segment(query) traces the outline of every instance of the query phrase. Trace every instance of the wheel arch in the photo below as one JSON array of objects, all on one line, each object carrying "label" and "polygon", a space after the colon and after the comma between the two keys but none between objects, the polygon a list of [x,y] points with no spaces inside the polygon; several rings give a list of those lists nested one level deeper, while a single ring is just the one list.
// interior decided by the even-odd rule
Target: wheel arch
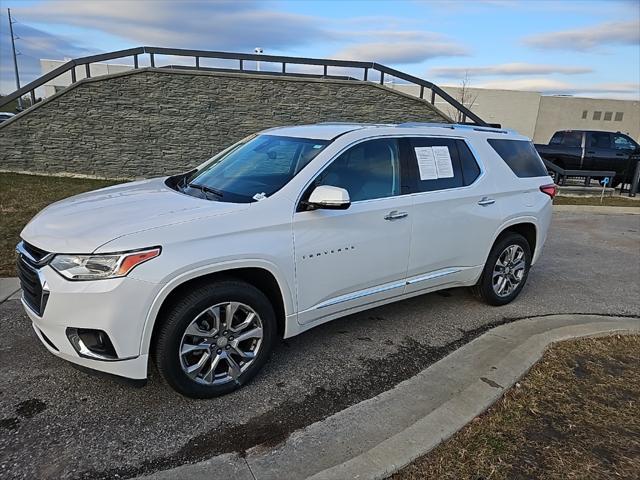
[{"label": "wheel arch", "polygon": [[524,237],[527,241],[530,247],[532,257],[537,245],[537,227],[534,222],[523,222],[512,224],[504,228],[499,234],[494,241],[494,245],[501,237],[510,232],[518,233]]},{"label": "wheel arch", "polygon": [[196,270],[183,274],[166,284],[154,300],[146,319],[140,349],[140,354],[149,354],[152,348],[154,337],[160,324],[159,320],[166,309],[170,307],[172,300],[176,298],[183,292],[195,286],[227,278],[239,279],[253,285],[264,293],[271,302],[274,308],[278,325],[278,334],[283,336],[286,330],[286,318],[294,311],[292,294],[284,277],[270,262],[255,261],[257,262],[242,262],[227,264]]},{"label": "wheel arch", "polygon": [[518,233],[526,239],[530,246],[532,258],[535,258],[536,249],[539,243],[539,227],[535,217],[526,216],[528,217],[520,217],[509,220],[500,226],[497,230],[489,249],[486,253],[485,258],[485,262],[494,246],[504,235],[510,232]]},{"label": "wheel arch", "polygon": [[[529,244],[531,249],[532,260],[535,260],[536,255],[535,253],[539,240],[538,238],[539,228],[535,217],[519,217],[507,221],[498,228],[489,248],[485,253],[483,268],[488,260],[490,254],[496,243],[505,235],[511,232],[517,233],[523,236]],[[475,279],[474,283],[476,286],[482,277],[482,271],[480,271]]]}]

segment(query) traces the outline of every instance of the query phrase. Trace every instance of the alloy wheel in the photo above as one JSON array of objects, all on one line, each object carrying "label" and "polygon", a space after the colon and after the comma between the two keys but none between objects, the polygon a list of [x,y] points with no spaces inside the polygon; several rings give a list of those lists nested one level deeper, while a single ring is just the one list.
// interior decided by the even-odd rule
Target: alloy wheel
[{"label": "alloy wheel", "polygon": [[206,385],[218,385],[234,381],[249,367],[259,352],[263,337],[263,326],[259,315],[248,305],[236,302],[225,302],[210,307],[198,314],[187,327],[182,337],[178,352],[182,369],[187,376],[198,383]]},{"label": "alloy wheel", "polygon": [[511,294],[522,282],[526,269],[526,262],[525,253],[522,247],[518,245],[510,245],[504,249],[500,255],[499,255],[493,270],[492,281],[493,289],[496,294],[501,297],[505,297]]}]

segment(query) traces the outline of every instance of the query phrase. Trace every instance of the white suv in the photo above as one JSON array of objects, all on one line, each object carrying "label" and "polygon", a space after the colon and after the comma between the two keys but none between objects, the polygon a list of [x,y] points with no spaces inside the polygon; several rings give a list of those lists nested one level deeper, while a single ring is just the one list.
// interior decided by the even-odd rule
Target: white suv
[{"label": "white suv", "polygon": [[187,174],[124,184],[72,197],[47,207],[24,228],[18,250],[23,303],[39,338],[51,353],[80,365],[131,379],[146,379],[150,355],[168,383],[184,395],[203,398],[227,393],[246,383],[264,365],[278,337],[288,338],[337,317],[444,288],[470,286],[490,305],[510,303],[522,290],[530,267],[540,255],[551,219],[552,199],[557,191],[530,141],[512,131],[446,124],[369,125],[336,123],[276,128],[244,139]]}]

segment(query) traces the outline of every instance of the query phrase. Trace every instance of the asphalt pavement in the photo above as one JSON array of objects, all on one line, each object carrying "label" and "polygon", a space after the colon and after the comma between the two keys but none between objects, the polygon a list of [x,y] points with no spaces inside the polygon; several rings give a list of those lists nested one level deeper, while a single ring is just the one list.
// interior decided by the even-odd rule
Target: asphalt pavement
[{"label": "asphalt pavement", "polygon": [[257,445],[274,446],[285,440],[290,433],[384,391],[415,374],[493,326],[521,318],[560,313],[571,313],[640,316],[640,215],[588,213],[561,211],[554,213],[554,221],[543,257],[531,272],[528,283],[518,300],[502,308],[490,307],[479,302],[462,288],[422,296],[340,319],[280,343],[268,365],[251,384],[230,396],[204,401],[187,400],[170,390],[152,369],[150,382],[143,388],[135,388],[81,372],[48,353],[35,337],[18,301],[7,300],[0,307],[0,478],[126,478],[209,458],[219,454],[244,451]]}]

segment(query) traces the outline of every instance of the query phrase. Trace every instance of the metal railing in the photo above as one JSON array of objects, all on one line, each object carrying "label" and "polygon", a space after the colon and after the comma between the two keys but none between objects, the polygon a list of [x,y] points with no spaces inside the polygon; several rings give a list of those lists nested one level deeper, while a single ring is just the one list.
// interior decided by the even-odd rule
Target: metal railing
[{"label": "metal railing", "polygon": [[543,158],[545,166],[553,178],[556,184],[561,186],[566,185],[566,181],[568,177],[573,177],[584,178],[584,186],[589,186],[592,179],[600,179],[609,178],[609,184],[611,184],[616,174],[615,171],[578,170],[563,169],[550,161]]},{"label": "metal railing", "polygon": [[[287,67],[293,65],[323,66],[323,77],[330,78],[328,71],[329,67],[338,67],[362,70],[362,78],[356,80],[371,81],[371,72],[378,72],[379,78],[375,81],[384,86],[385,76],[396,78],[420,87],[419,98],[434,105],[438,97],[445,101],[461,114],[462,123],[471,123],[486,127],[488,124],[441,88],[430,82],[374,62],[367,62],[253,54],[155,47],[145,46],[74,59],[67,62],[10,94],[0,98],[0,108],[16,99],[28,94],[31,99],[31,106],[36,104],[36,89],[70,71],[72,85],[77,82],[77,68],[84,68],[85,78],[91,78],[91,64],[125,58],[133,58],[133,69],[140,68],[140,56],[148,54],[150,67],[156,68],[156,55],[163,55],[193,58],[193,66],[181,65],[180,68],[192,68],[198,70],[209,70],[201,65],[201,59],[237,60],[237,69],[224,69],[247,73],[263,73],[298,76],[302,74],[287,71]],[[246,68],[247,61],[281,64],[280,72],[263,72]]]},{"label": "metal railing", "polygon": [[[566,181],[569,177],[576,178],[584,178],[584,186],[590,186],[592,179],[600,179],[609,178],[608,186],[612,186],[614,179],[617,175],[617,171],[578,170],[563,169],[550,161],[543,158],[545,166],[555,182],[560,186],[566,185]],[[635,197],[640,189],[640,152],[636,153],[632,153],[623,178],[620,184],[619,191],[620,195],[627,193],[629,197]],[[629,184],[629,189],[624,188]]]}]

